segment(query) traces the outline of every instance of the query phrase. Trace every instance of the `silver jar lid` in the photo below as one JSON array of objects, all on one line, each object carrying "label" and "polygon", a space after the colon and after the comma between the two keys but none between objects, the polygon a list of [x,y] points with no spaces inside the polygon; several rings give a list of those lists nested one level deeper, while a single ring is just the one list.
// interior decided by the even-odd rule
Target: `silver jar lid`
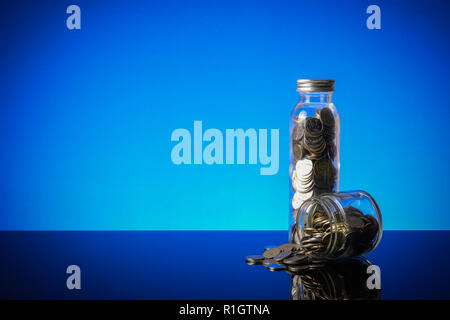
[{"label": "silver jar lid", "polygon": [[298,79],[297,82],[297,91],[300,92],[329,92],[334,91],[334,83],[335,81],[331,79]]}]

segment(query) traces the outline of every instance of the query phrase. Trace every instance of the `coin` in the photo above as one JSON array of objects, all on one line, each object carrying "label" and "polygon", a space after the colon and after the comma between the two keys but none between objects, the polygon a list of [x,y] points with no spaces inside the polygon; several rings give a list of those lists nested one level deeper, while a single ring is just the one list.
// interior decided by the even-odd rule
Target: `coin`
[{"label": "coin", "polygon": [[311,160],[304,159],[302,160],[297,161],[296,166],[296,172],[298,177],[303,177],[307,176],[311,174],[313,169],[313,164]]},{"label": "coin", "polygon": [[317,229],[308,227],[305,227],[303,230],[304,232],[308,234],[313,234],[311,233],[317,232]]},{"label": "coin", "polygon": [[276,248],[266,250],[263,254],[264,257],[268,259],[272,259],[273,258],[281,252],[281,251],[278,247]]},{"label": "coin", "polygon": [[270,246],[265,246],[264,249],[264,251],[268,251],[266,250],[277,248],[277,246],[273,245],[268,245]]},{"label": "coin", "polygon": [[308,262],[308,256],[304,255],[295,255],[293,256],[288,258],[284,260],[283,261],[284,264],[290,265],[294,265],[303,264]]},{"label": "coin", "polygon": [[365,221],[359,217],[354,216],[350,215],[347,215],[346,218],[346,222],[349,227],[355,229],[360,229],[364,227],[365,225]]},{"label": "coin", "polygon": [[327,107],[320,110],[319,113],[320,120],[321,120],[324,127],[326,127],[330,128],[335,127],[335,119],[333,113],[330,108]]},{"label": "coin", "polygon": [[271,271],[281,271],[285,269],[285,266],[278,264],[271,264],[266,267]]},{"label": "coin", "polygon": [[264,256],[260,255],[250,255],[246,257],[246,261],[250,263],[256,263],[254,264],[263,263],[261,262],[265,259]]},{"label": "coin", "polygon": [[276,263],[275,260],[271,259],[266,259],[262,261],[262,264],[265,266],[267,266],[271,264],[275,264]]},{"label": "coin", "polygon": [[306,156],[306,153],[307,151],[303,149],[301,145],[297,144],[295,144],[293,145],[294,161],[298,161],[302,159],[305,154]]},{"label": "coin", "polygon": [[294,273],[298,273],[304,271],[306,269],[308,269],[308,265],[305,265],[300,264],[296,265],[291,265],[287,266],[287,269],[292,272]]},{"label": "coin", "polygon": [[305,110],[304,110],[300,112],[297,117],[294,118],[294,121],[297,123],[302,123],[305,119],[307,116],[307,114]]},{"label": "coin", "polygon": [[305,201],[313,196],[313,191],[309,191],[311,192],[302,193],[304,192],[295,192],[295,193],[292,199],[292,205],[294,209],[298,209]]},{"label": "coin", "polygon": [[293,254],[292,253],[291,251],[283,251],[273,258],[273,260],[277,261],[275,262],[280,262],[289,257]]},{"label": "coin", "polygon": [[319,148],[322,144],[323,143],[325,142],[323,136],[313,137],[311,137],[305,136],[304,141],[307,146],[313,149]]},{"label": "coin", "polygon": [[285,243],[287,244],[283,244],[278,247],[281,251],[295,251],[301,248],[300,247],[298,244],[292,243]]},{"label": "coin", "polygon": [[318,263],[316,264],[312,264],[308,265],[308,268],[311,269],[320,269],[326,267],[326,264],[324,263]]},{"label": "coin", "polygon": [[304,131],[305,129],[305,135],[314,136],[312,137],[321,135],[323,131],[323,127],[322,122],[320,119],[309,117],[308,116],[305,120],[305,126]]},{"label": "coin", "polygon": [[312,178],[312,173],[310,177],[307,176],[302,178],[298,178],[297,171],[294,171],[292,181],[292,186],[293,188],[296,192],[305,193],[311,192],[314,187],[314,182]]}]

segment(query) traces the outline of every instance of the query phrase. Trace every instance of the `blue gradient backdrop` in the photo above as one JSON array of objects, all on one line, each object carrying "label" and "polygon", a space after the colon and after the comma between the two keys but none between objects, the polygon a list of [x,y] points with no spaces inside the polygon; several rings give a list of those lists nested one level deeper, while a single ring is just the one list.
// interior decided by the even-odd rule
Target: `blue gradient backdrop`
[{"label": "blue gradient backdrop", "polygon": [[[182,229],[286,229],[288,220],[288,122],[291,109],[297,102],[295,80],[300,77],[336,79],[335,101],[341,116],[341,190],[362,189],[372,194],[381,206],[385,229],[450,229],[446,184],[450,179],[448,138],[449,101],[445,93],[449,88],[450,1],[180,1],[20,1],[0,1],[0,230],[147,229],[151,230]],[[276,176],[260,176],[258,165],[175,166],[170,159],[172,131],[177,128],[193,129],[193,120],[203,120],[203,128],[280,128],[280,170]],[[66,28],[66,7],[71,4],[80,5],[82,14],[82,31],[71,31]],[[382,16],[382,30],[368,30],[366,8],[371,4],[379,4]]]}]

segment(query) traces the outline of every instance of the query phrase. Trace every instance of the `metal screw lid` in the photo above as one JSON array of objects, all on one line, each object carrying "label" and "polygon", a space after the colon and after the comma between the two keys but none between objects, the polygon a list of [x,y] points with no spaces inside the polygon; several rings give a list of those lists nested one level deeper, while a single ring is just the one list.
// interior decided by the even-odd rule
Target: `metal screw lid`
[{"label": "metal screw lid", "polygon": [[297,82],[297,91],[300,92],[330,92],[334,91],[334,84],[335,80],[329,79],[298,79]]}]

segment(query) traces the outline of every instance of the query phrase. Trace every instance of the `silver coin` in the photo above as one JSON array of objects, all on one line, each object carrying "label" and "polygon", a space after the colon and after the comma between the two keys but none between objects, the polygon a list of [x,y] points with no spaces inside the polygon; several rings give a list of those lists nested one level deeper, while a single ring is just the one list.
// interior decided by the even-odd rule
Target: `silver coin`
[{"label": "silver coin", "polygon": [[313,162],[310,160],[305,159],[297,161],[296,166],[296,170],[295,168],[296,173],[299,178],[304,178],[310,176],[313,172]]},{"label": "silver coin", "polygon": [[262,262],[265,258],[264,256],[260,255],[250,255],[246,257],[246,261],[250,263],[254,263],[256,264],[258,263],[262,263]]},{"label": "silver coin", "polygon": [[292,254],[292,252],[290,251],[283,251],[273,258],[276,262],[278,262],[282,261],[287,258],[291,256]]},{"label": "silver coin", "polygon": [[273,258],[281,252],[281,251],[278,247],[276,248],[266,250],[263,254],[264,257],[268,259],[272,259]]},{"label": "silver coin", "polygon": [[276,261],[272,259],[266,259],[262,261],[262,264],[265,266],[267,266],[271,264],[276,264]]}]

